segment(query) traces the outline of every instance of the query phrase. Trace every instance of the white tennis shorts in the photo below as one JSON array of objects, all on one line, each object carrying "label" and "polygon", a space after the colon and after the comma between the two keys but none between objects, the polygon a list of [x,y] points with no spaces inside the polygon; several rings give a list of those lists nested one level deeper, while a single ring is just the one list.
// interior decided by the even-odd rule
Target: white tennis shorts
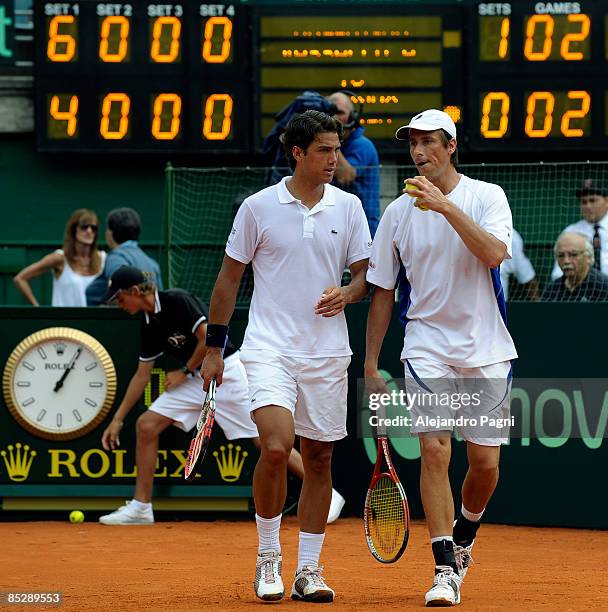
[{"label": "white tennis shorts", "polygon": [[288,409],[293,415],[296,434],[309,439],[326,442],[335,441],[346,437],[348,379],[347,370],[351,360],[350,356],[342,357],[301,358],[283,356],[269,350],[247,350],[240,353],[241,360],[246,369],[249,382],[250,406],[251,418],[254,419],[254,411],[264,406],[275,405]]},{"label": "white tennis shorts", "polygon": [[[247,378],[245,370],[237,352],[226,358],[222,384],[216,389],[216,411],[215,420],[222,429],[228,440],[258,437],[258,432],[249,415],[249,398]],[[202,380],[197,372],[194,376],[188,376],[183,383],[161,394],[152,404],[149,409],[174,421],[174,425],[185,431],[189,431],[195,427],[201,410],[205,395]]]},{"label": "white tennis shorts", "polygon": [[[498,446],[508,442],[510,411],[510,395],[512,378],[510,360],[477,368],[463,368],[451,366],[426,358],[414,358],[404,361],[406,391],[409,398],[415,398],[411,403],[411,423],[410,432],[414,434],[451,431],[455,428],[460,436],[465,440],[483,446]],[[453,426],[447,423],[456,422]]]}]

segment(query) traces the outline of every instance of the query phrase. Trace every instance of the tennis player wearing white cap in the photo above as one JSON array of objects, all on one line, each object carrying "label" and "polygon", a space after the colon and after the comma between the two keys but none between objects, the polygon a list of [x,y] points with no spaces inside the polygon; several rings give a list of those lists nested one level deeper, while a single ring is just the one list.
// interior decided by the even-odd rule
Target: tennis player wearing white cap
[{"label": "tennis player wearing white cap", "polygon": [[[499,273],[500,262],[511,257],[512,218],[507,199],[500,186],[471,179],[457,172],[456,126],[449,115],[433,108],[416,115],[409,124],[398,129],[395,137],[409,141],[410,154],[420,175],[405,180],[407,192],[388,205],[374,238],[367,279],[375,288],[368,319],[365,375],[374,391],[383,390],[377,361],[394,305],[394,290],[400,266],[404,266],[409,300],[402,358],[408,392],[437,397],[439,393],[461,393],[475,383],[491,383],[477,406],[469,408],[476,419],[486,415],[509,417],[510,361],[518,355],[505,324],[505,305]],[[460,588],[471,559],[471,551],[482,514],[497,484],[500,445],[507,440],[508,428],[492,429],[476,427],[472,418],[458,431],[466,441],[469,468],[462,487],[462,510],[456,521],[448,473],[451,451],[451,426],[434,417],[457,417],[453,407],[433,402],[421,401],[413,404],[411,432],[419,436],[421,451],[421,494],[436,564],[434,582],[425,599],[427,606],[448,606],[460,603]]]}]

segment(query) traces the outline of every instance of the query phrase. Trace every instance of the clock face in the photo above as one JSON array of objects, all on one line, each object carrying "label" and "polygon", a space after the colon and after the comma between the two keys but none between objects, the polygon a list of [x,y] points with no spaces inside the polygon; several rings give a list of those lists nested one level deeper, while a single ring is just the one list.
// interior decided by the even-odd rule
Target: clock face
[{"label": "clock face", "polygon": [[58,327],[39,331],[23,340],[14,350],[8,360],[4,371],[3,386],[5,399],[11,413],[24,428],[38,436],[49,439],[71,439],[79,437],[94,429],[105,417],[110,409],[116,393],[116,372],[110,356],[101,344],[90,335],[75,329]]}]

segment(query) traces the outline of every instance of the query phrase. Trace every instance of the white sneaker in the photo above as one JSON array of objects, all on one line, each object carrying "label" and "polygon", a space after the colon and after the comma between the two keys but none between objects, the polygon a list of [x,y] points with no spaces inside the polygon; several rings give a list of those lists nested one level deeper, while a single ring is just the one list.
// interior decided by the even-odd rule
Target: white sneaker
[{"label": "white sneaker", "polygon": [[330,507],[327,520],[327,524],[332,523],[338,519],[343,508],[345,504],[345,500],[343,496],[338,492],[334,489],[332,489],[332,493]]},{"label": "white sneaker", "polygon": [[304,566],[300,571],[296,573],[291,594],[292,599],[319,603],[326,602],[333,602],[336,593],[325,583],[322,575],[323,567]]},{"label": "white sneaker", "polygon": [[454,550],[456,563],[458,567],[458,571],[461,581],[464,580],[468,570],[468,567],[474,563],[471,553],[475,540],[473,540],[471,544],[465,547],[454,544]]},{"label": "white sneaker", "polygon": [[284,595],[284,587],[281,575],[282,565],[282,556],[275,550],[270,550],[258,554],[256,565],[256,571],[254,583],[254,587],[257,597],[266,601],[276,601],[282,599]]},{"label": "white sneaker", "polygon": [[[463,581],[468,571],[468,567],[474,563],[471,553],[475,540],[475,538],[471,543],[471,544],[465,547],[457,545],[454,541],[454,548],[455,558],[461,582]],[[453,524],[455,526],[457,521],[455,520]]]},{"label": "white sneaker", "polygon": [[151,505],[148,509],[142,511],[135,509],[131,501],[127,501],[126,504],[110,514],[104,515],[99,518],[99,522],[106,525],[147,525],[154,524],[154,518]]},{"label": "white sneaker", "polygon": [[449,566],[439,566],[436,570],[437,572],[435,576],[433,585],[430,590],[426,593],[425,600],[426,607],[440,607],[453,606],[460,603],[460,591],[461,579],[457,573]]}]

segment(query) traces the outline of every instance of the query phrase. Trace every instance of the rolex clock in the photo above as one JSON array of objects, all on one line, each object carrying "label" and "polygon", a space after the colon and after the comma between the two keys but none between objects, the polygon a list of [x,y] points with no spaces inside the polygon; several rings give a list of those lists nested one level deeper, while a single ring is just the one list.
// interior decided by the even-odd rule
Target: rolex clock
[{"label": "rolex clock", "polygon": [[93,337],[79,330],[65,327],[52,327],[33,333],[18,344],[8,358],[3,375],[3,391],[6,404],[13,417],[28,431],[42,438],[54,440],[67,440],[80,437],[92,430],[103,420],[111,408],[116,392],[116,373],[111,357],[103,346]]}]

